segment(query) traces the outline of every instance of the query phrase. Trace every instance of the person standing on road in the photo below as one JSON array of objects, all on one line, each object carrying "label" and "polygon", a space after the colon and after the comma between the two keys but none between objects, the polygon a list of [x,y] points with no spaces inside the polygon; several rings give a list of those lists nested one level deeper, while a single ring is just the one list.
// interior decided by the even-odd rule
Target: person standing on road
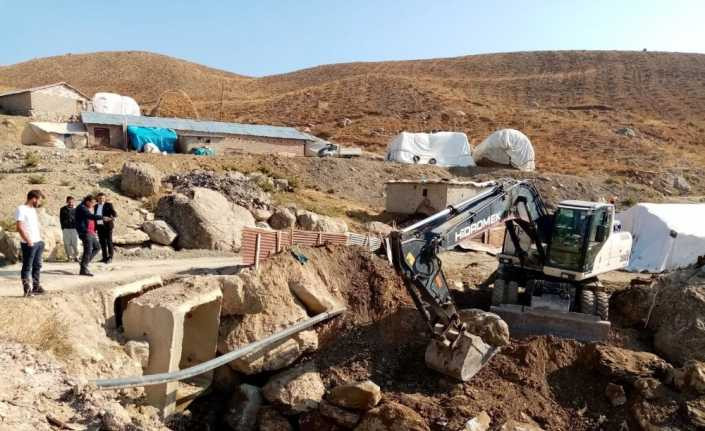
[{"label": "person standing on road", "polygon": [[96,199],[91,195],[87,195],[82,202],[76,209],[76,228],[78,235],[82,242],[83,248],[83,254],[80,261],[80,275],[87,276],[94,276],[89,270],[88,266],[98,252],[99,246],[96,230],[96,221],[101,220],[106,221],[110,221],[110,219],[101,215],[95,215],[94,210]]},{"label": "person standing on road", "polygon": [[37,212],[37,208],[41,206],[44,196],[42,192],[38,190],[32,190],[28,192],[25,204],[18,207],[15,213],[16,228],[21,238],[22,261],[21,278],[22,285],[25,297],[45,293],[40,283],[40,275],[42,263],[42,257],[44,249],[44,244],[41,238],[41,230]]},{"label": "person standing on road", "polygon": [[107,264],[112,261],[114,250],[112,239],[114,224],[114,219],[118,216],[111,202],[108,202],[105,193],[99,193],[96,195],[97,201],[94,214],[109,218],[111,220],[97,220],[97,232],[100,244],[102,255],[102,262]]},{"label": "person standing on road", "polygon": [[78,234],[76,230],[75,211],[75,199],[71,196],[66,197],[66,205],[60,209],[60,223],[63,236],[64,249],[68,260],[78,262]]}]

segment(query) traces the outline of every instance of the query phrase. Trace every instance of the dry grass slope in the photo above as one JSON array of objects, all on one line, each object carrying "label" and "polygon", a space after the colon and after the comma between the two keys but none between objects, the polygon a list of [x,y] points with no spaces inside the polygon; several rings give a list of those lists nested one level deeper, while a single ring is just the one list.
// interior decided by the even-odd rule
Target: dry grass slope
[{"label": "dry grass slope", "polygon": [[[539,168],[556,172],[585,174],[596,171],[626,175],[634,171],[693,168],[705,163],[702,147],[705,143],[705,55],[651,52],[583,51],[542,52],[495,54],[443,59],[327,65],[263,78],[249,78],[160,55],[141,52],[108,52],[47,58],[0,68],[0,86],[25,87],[63,79],[87,92],[114,91],[133,96],[146,108],[153,108],[159,95],[168,90],[181,90],[190,96],[202,118],[308,127],[318,135],[380,151],[392,135],[400,131],[460,130],[468,133],[474,145],[496,128],[513,127],[527,132],[537,148]],[[637,129],[637,137],[631,140],[615,133],[621,126]],[[340,119],[351,118],[352,124],[342,128]]]}]

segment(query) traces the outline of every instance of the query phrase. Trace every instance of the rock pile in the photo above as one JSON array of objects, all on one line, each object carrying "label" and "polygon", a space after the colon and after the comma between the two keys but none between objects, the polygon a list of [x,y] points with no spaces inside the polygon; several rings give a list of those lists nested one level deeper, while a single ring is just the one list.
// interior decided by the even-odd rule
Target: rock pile
[{"label": "rock pile", "polygon": [[[248,177],[238,172],[230,172],[220,175],[210,171],[197,170],[188,173],[172,175],[166,178],[165,182],[170,184],[175,191],[186,194],[193,187],[213,190],[221,193],[231,202],[251,210],[256,209],[268,209],[271,205],[271,199],[268,193],[263,190],[261,184],[268,184],[267,180],[261,178],[267,178],[261,174]],[[274,181],[269,179],[272,183],[270,188],[274,189]]]}]

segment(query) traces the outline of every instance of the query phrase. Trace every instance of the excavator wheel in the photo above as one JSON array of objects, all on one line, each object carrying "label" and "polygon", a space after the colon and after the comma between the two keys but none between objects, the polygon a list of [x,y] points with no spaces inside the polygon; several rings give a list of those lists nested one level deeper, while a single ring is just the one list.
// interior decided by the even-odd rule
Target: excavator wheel
[{"label": "excavator wheel", "polygon": [[594,315],[596,314],[596,310],[595,297],[594,293],[591,291],[586,289],[582,289],[580,295],[579,302],[580,308],[580,312],[585,314]]},{"label": "excavator wheel", "polygon": [[505,292],[505,304],[518,304],[518,292],[519,286],[516,281],[510,281],[507,285]]},{"label": "excavator wheel", "polygon": [[609,320],[609,293],[601,291],[599,292],[595,292],[596,306],[596,313],[602,320],[607,321]]},{"label": "excavator wheel", "polygon": [[506,285],[506,281],[499,278],[495,280],[493,289],[492,290],[492,305],[500,305],[505,302],[504,300]]}]

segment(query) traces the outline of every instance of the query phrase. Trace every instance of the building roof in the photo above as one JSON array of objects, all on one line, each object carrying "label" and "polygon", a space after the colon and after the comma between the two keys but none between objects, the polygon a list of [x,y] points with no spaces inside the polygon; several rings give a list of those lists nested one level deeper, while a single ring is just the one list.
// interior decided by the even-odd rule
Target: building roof
[{"label": "building roof", "polygon": [[57,86],[65,86],[69,88],[88,100],[90,98],[76,88],[65,82],[58,82],[54,83],[35,87],[25,89],[17,90],[12,91],[0,94],[0,98],[1,97],[19,94],[28,92],[32,92],[40,90]]},{"label": "building roof", "polygon": [[385,182],[385,184],[411,184],[415,185],[424,184],[441,184],[450,185],[469,186],[477,188],[485,188],[494,186],[498,184],[496,181],[474,182],[476,181],[466,181],[454,179],[444,179],[413,179],[391,180]]},{"label": "building roof", "polygon": [[238,135],[311,141],[316,141],[315,137],[291,127],[286,127],[232,123],[175,118],[170,118],[108,114],[93,112],[82,112],[81,116],[83,124],[120,125],[167,128],[179,131],[185,131],[226,135]]}]

